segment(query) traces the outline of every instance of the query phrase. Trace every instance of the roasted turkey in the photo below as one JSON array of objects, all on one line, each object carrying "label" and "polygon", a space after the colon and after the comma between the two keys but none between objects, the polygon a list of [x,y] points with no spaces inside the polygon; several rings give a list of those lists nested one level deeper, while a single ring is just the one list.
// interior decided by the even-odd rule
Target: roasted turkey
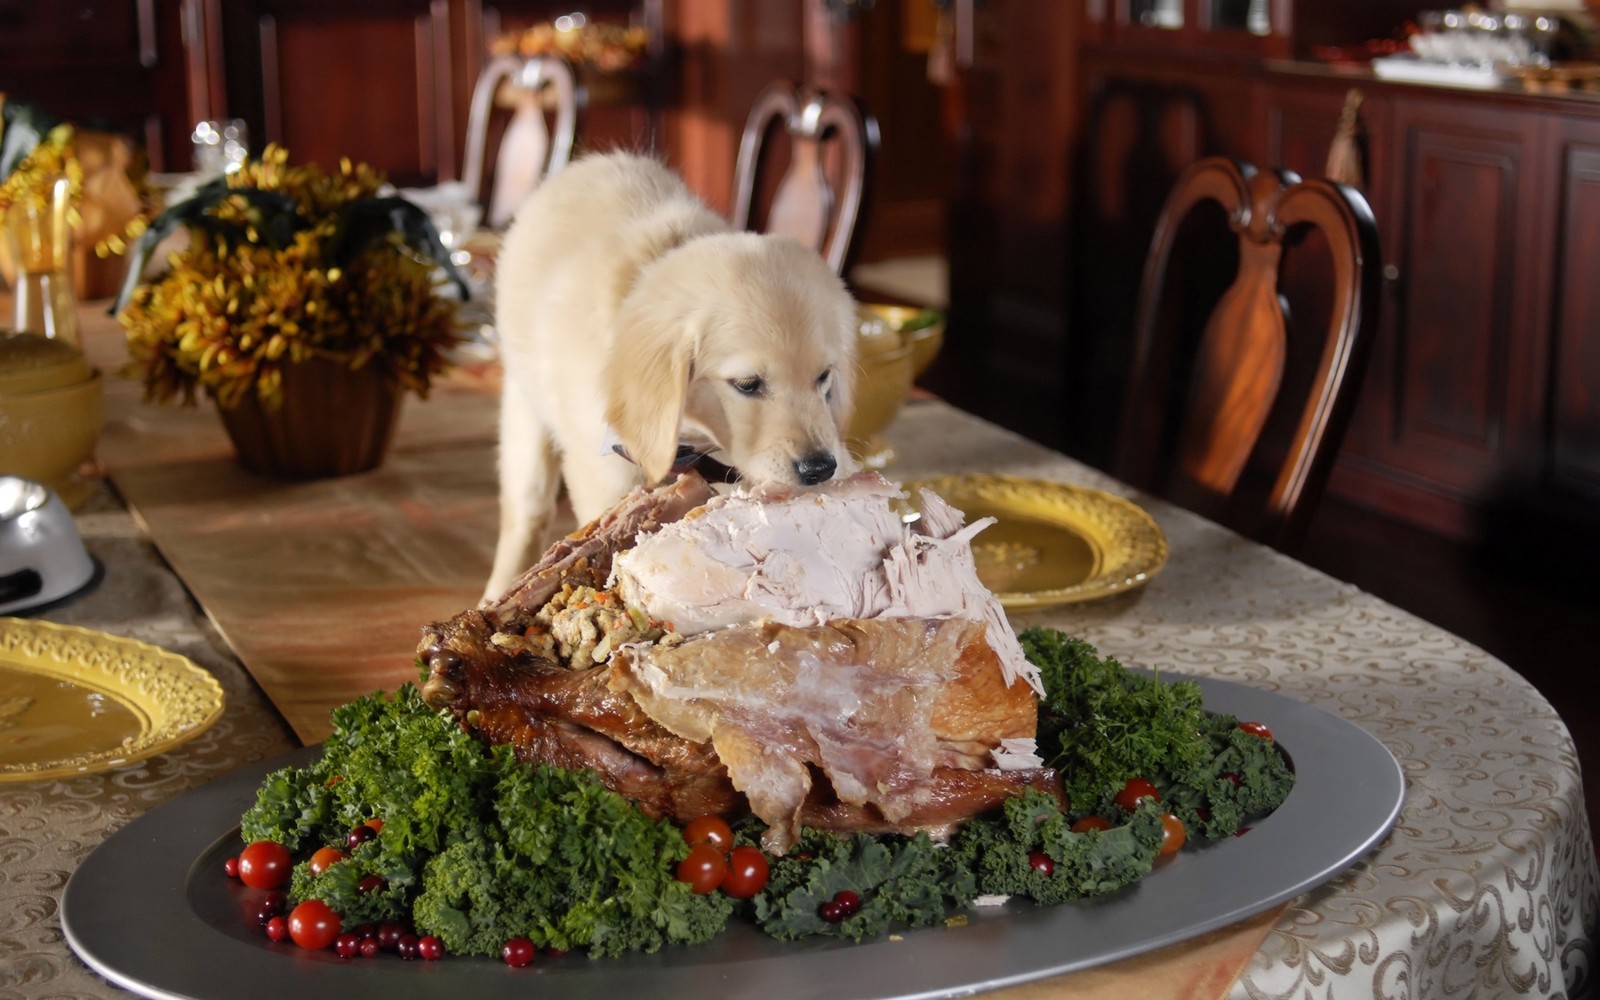
[{"label": "roasted turkey", "polygon": [[505,596],[426,628],[418,651],[429,671],[422,695],[491,744],[510,744],[521,759],[588,771],[648,812],[685,821],[703,815],[756,816],[766,824],[764,847],[785,853],[803,826],[845,831],[942,833],[1031,786],[1059,795],[1058,781],[1032,754],[1038,679],[997,603],[976,577],[969,540],[985,523],[963,526],[961,515],[930,494],[920,496],[921,518],[908,525],[895,504],[904,494],[872,472],[822,490],[757,487],[719,496],[692,473],[653,491],[636,491],[605,516],[556,545]]}]

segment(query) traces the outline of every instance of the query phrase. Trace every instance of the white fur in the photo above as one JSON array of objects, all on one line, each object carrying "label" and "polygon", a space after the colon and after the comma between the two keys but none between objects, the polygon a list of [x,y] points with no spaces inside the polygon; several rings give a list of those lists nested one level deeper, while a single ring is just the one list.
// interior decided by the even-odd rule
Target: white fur
[{"label": "white fur", "polygon": [[[546,545],[562,479],[580,524],[600,515],[636,485],[657,482],[668,474],[679,440],[708,446],[747,481],[802,482],[797,460],[830,456],[843,476],[856,468],[839,435],[852,403],[858,328],[853,300],[819,255],[784,237],[734,232],[661,163],[628,153],[583,158],[540,186],[516,214],[497,264],[497,325],[504,366],[500,429],[500,534],[485,599],[501,595]],[[638,465],[606,450],[607,426]]]}]

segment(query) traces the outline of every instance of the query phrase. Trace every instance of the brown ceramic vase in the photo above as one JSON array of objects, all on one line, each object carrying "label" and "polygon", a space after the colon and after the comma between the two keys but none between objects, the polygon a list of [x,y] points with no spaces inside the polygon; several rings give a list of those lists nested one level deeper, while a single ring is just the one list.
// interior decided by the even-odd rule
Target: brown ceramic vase
[{"label": "brown ceramic vase", "polygon": [[234,408],[219,408],[219,414],[235,448],[239,462],[247,471],[282,479],[300,480],[328,478],[372,470],[382,464],[391,442],[402,402],[402,390],[391,380],[367,366],[353,371],[340,363],[317,359],[285,367],[283,377],[283,406],[269,413],[250,392]]}]

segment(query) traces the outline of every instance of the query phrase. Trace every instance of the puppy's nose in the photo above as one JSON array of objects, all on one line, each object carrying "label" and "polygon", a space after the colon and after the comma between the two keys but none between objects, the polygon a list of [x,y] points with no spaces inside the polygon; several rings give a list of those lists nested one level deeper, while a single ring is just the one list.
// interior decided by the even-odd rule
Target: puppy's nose
[{"label": "puppy's nose", "polygon": [[834,473],[838,465],[835,458],[830,452],[815,452],[798,458],[793,464],[799,482],[804,485],[813,485],[828,480]]}]

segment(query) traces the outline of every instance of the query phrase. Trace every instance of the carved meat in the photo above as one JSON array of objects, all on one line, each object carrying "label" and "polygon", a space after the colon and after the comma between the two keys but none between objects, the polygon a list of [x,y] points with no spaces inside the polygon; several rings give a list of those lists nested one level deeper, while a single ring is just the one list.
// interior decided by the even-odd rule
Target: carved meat
[{"label": "carved meat", "polygon": [[[421,652],[431,671],[422,695],[435,708],[451,711],[462,723],[490,744],[510,744],[521,760],[592,771],[605,786],[632,799],[649,814],[685,821],[703,815],[779,817],[764,842],[770,851],[785,851],[797,825],[840,831],[941,833],[1029,788],[1060,795],[1053,772],[1042,769],[1004,771],[976,767],[975,750],[992,745],[992,736],[974,734],[995,722],[1004,733],[1032,733],[1033,703],[996,706],[990,696],[997,688],[1014,700],[1026,689],[1001,685],[992,654],[967,623],[931,623],[923,648],[961,644],[942,684],[932,685],[904,676],[896,694],[868,688],[852,723],[788,712],[784,736],[798,751],[790,767],[745,728],[725,726],[721,741],[689,739],[647,713],[632,691],[638,683],[620,654],[607,664],[577,671],[528,654],[509,655],[490,641],[492,628],[480,612],[469,611],[427,629]],[[889,622],[840,624],[816,631],[833,637],[786,635],[804,650],[838,642],[867,656],[903,642]],[[675,666],[710,665],[723,636],[760,630],[737,629],[684,644]],[[927,730],[891,734],[889,718],[896,706],[928,718]],[[734,774],[784,778],[771,794],[735,787]],[[704,716],[705,706],[687,702],[666,712],[678,722]],[[880,633],[858,645],[843,639],[858,628]],[[756,680],[764,682],[789,671],[767,667]],[[880,672],[867,663],[857,663],[861,680]],[[757,699],[741,718],[753,722]],[[803,762],[807,753],[825,760],[820,765]],[[867,743],[852,738],[857,724]],[[669,696],[653,696],[664,707]]]},{"label": "carved meat", "polygon": [[963,619],[842,620],[803,629],[774,623],[728,628],[673,647],[635,646],[616,653],[612,689],[630,693],[648,716],[682,738],[710,745],[755,814],[768,824],[765,846],[781,854],[795,838],[815,770],[825,776],[840,804],[874,809],[888,824],[900,823],[933,800],[935,767],[981,769],[1001,739],[1033,737],[1037,712],[1031,692],[1023,685],[1006,685],[981,623]]},{"label": "carved meat", "polygon": [[797,626],[844,619],[961,617],[985,622],[1008,684],[1020,678],[1041,692],[1037,669],[1028,663],[1000,604],[979,580],[969,541],[994,520],[988,517],[963,528],[962,515],[928,490],[919,496],[923,517],[908,526],[890,503],[904,494],[875,472],[863,472],[823,492],[773,485],[714,498],[692,517],[666,526],[614,560],[614,584],[626,602],[690,635],[761,619]]},{"label": "carved meat", "polygon": [[555,544],[500,597],[480,605],[479,609],[494,625],[501,626],[521,612],[537,611],[564,583],[601,587],[611,572],[613,556],[668,523],[674,522],[717,495],[703,478],[692,471],[681,475],[672,484],[651,490],[637,488],[606,513]]}]

